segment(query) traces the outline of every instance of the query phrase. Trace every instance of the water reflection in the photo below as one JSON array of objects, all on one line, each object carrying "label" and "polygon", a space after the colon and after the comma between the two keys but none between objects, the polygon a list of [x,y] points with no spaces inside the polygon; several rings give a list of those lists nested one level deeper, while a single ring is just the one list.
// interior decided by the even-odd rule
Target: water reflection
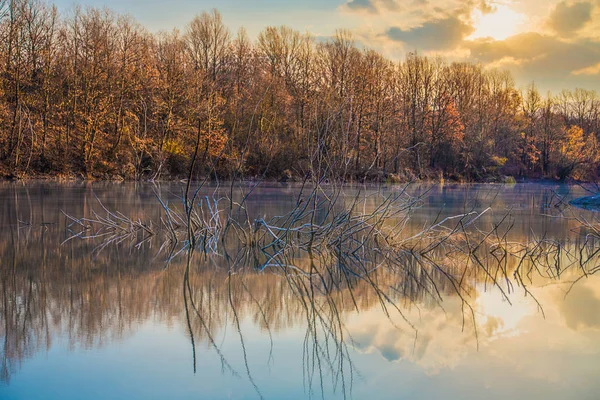
[{"label": "water reflection", "polygon": [[[86,186],[4,185],[0,191],[2,202],[0,257],[2,365],[1,375],[7,395],[19,398],[11,382],[30,361],[66,342],[66,350],[110,348],[124,342],[140,340],[136,334],[148,330],[148,322],[185,334],[188,352],[185,368],[201,374],[209,367],[223,372],[208,391],[215,397],[225,395],[217,387],[243,387],[241,397],[273,397],[277,391],[270,377],[278,377],[288,383],[290,399],[314,396],[365,398],[368,392],[378,393],[378,398],[395,398],[401,382],[388,376],[402,371],[408,361],[411,377],[422,371],[432,379],[454,374],[459,384],[485,377],[485,385],[497,390],[492,398],[508,393],[502,378],[511,378],[520,397],[532,390],[526,383],[543,381],[555,387],[546,394],[554,399],[576,386],[582,399],[599,389],[589,370],[600,360],[600,327],[595,305],[600,305],[600,282],[594,275],[571,286],[582,273],[574,255],[581,249],[592,253],[597,244],[586,240],[586,233],[576,219],[539,216],[547,213],[554,196],[538,188],[516,187],[510,192],[495,187],[434,189],[424,206],[416,211],[406,232],[416,232],[441,208],[446,215],[492,204],[494,210],[483,217],[480,226],[491,225],[510,208],[514,210],[506,225],[512,227],[504,241],[527,243],[542,237],[562,244],[547,257],[540,270],[527,269],[530,294],[521,289],[513,273],[524,260],[514,257],[482,259],[489,272],[468,265],[465,258],[446,262],[444,270],[425,266],[408,256],[400,268],[375,269],[368,279],[331,272],[315,276],[272,269],[256,270],[256,264],[238,249],[208,256],[199,253],[175,258],[167,267],[159,243],[149,241],[136,248],[124,243],[98,250],[94,241],[70,240],[67,228],[69,221],[60,210],[85,216],[98,206],[94,194],[108,207],[143,220],[160,220],[161,211],[151,186],[115,185]],[[257,193],[250,207],[256,215],[284,214],[296,200],[294,188],[271,187]],[[404,390],[420,392],[412,398],[431,398],[436,389],[449,391],[454,398],[469,398],[447,381],[436,379],[437,385],[407,384]],[[324,259],[302,256],[293,261],[300,270],[309,271]],[[490,276],[501,271],[512,279],[496,283]],[[165,197],[179,192],[176,186],[159,188]],[[466,285],[457,293],[457,277],[463,277]],[[169,330],[160,337],[167,342],[175,334]],[[533,252],[524,258],[527,263],[541,254]],[[295,372],[283,374],[281,364]],[[445,252],[433,256],[443,260]],[[163,379],[177,381],[172,374]],[[192,386],[191,378],[181,386]]]}]

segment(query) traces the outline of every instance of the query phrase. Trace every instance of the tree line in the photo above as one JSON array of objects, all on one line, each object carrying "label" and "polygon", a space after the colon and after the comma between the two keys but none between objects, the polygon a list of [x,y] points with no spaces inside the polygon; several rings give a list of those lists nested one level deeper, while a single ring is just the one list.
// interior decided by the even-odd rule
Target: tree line
[{"label": "tree line", "polygon": [[266,28],[252,41],[243,28],[234,33],[229,30],[216,10],[199,14],[181,31],[151,33],[129,16],[118,15],[107,9],[75,7],[67,16],[60,16],[55,6],[40,0],[0,0],[0,171],[6,176],[21,177],[45,175],[135,179],[218,177],[228,179],[259,177],[278,179],[322,177],[350,180],[452,179],[474,181],[497,179],[501,176],[594,179],[599,171],[600,99],[594,91],[579,89],[543,96],[533,84],[519,91],[510,73],[467,62],[453,62],[412,53],[396,63],[375,51],[357,47],[349,31],[341,30],[325,41],[283,26]]}]

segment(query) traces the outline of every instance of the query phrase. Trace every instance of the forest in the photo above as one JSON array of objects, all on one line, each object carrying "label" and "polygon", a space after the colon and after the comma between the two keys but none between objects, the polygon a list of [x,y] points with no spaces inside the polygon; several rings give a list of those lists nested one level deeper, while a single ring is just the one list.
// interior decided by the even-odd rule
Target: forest
[{"label": "forest", "polygon": [[192,178],[300,180],[310,177],[355,181],[382,181],[395,182],[417,180],[490,181],[531,178],[594,180],[599,173],[600,97],[593,91],[584,89],[564,90],[558,94],[540,93],[534,83],[519,89],[510,73],[467,62],[455,62],[411,53],[399,62],[356,44],[350,31],[340,30],[326,41],[286,27],[267,27],[254,39],[243,30],[231,32],[216,9],[200,13],[180,30],[152,33],[128,16],[106,9],[75,7],[66,15],[59,15],[56,6],[41,0],[0,0],[0,176],[15,179],[37,177],[144,180]]}]

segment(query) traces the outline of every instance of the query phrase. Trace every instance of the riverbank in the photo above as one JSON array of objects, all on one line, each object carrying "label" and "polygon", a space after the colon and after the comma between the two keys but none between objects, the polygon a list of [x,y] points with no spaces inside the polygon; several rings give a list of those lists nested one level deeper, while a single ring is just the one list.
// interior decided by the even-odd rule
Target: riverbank
[{"label": "riverbank", "polygon": [[[437,184],[450,183],[463,183],[467,184],[484,183],[508,184],[525,183],[592,183],[587,181],[562,180],[554,178],[516,177],[508,175],[490,175],[476,179],[470,179],[466,177],[453,174],[448,176],[441,173],[429,171],[420,177],[409,171],[405,171],[401,173],[374,173],[359,177],[351,176],[345,179],[344,183],[350,184],[363,183],[398,184],[413,183],[433,183]],[[187,175],[178,175],[162,174],[156,178],[148,175],[140,177],[106,174],[87,176],[80,173],[56,173],[44,174],[40,173],[20,174],[9,173],[5,170],[0,172],[0,182],[17,181],[25,182],[34,181],[63,182],[187,182]],[[258,181],[286,183],[302,182],[307,178],[284,170],[284,174],[261,176],[237,176],[236,180],[247,182],[254,182]],[[207,181],[232,181],[231,176],[209,177]],[[206,178],[200,175],[194,181],[201,181]]]}]

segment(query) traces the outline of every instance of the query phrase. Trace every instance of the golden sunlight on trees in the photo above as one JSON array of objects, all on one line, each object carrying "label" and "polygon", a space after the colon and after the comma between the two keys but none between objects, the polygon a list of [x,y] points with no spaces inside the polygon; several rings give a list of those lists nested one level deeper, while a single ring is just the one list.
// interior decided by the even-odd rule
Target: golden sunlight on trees
[{"label": "golden sunlight on trees", "polygon": [[564,134],[558,152],[558,158],[557,162],[558,168],[558,177],[565,178],[574,175],[575,178],[584,179],[589,172],[589,166],[598,162],[598,145],[595,135],[589,135],[585,138],[583,129],[576,125],[572,125]]},{"label": "golden sunlight on trees", "polygon": [[350,32],[343,30],[323,41],[285,26],[265,28],[254,41],[244,31],[230,32],[217,10],[202,12],[180,30],[152,34],[130,17],[120,16],[107,9],[77,8],[67,16],[59,16],[56,7],[42,0],[0,0],[0,173],[4,176],[22,177],[48,175],[96,178],[148,179],[216,176],[223,178],[263,176],[274,179],[311,176],[350,180],[395,180],[444,177],[461,180],[494,180],[503,176],[593,179],[598,173],[597,143],[600,132],[600,99],[595,92],[582,89],[541,96],[534,84],[519,92],[510,74],[469,63],[454,63],[413,53],[397,63],[372,50],[357,47]]}]

